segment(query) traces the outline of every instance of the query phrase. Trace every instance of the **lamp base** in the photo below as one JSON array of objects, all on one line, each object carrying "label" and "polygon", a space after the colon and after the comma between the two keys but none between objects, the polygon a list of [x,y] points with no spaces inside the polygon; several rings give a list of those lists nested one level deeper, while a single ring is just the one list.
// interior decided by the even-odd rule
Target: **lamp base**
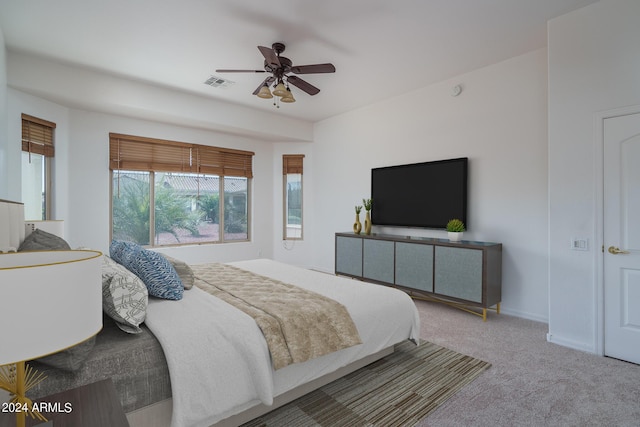
[{"label": "lamp base", "polygon": [[[0,387],[11,394],[11,398],[10,403],[16,404],[21,410],[16,412],[16,427],[25,427],[27,413],[33,418],[46,422],[47,420],[37,409],[33,407],[31,400],[25,396],[26,392],[47,377],[34,370],[23,361],[10,365],[6,365],[0,366]],[[26,408],[26,410],[21,409]]]}]

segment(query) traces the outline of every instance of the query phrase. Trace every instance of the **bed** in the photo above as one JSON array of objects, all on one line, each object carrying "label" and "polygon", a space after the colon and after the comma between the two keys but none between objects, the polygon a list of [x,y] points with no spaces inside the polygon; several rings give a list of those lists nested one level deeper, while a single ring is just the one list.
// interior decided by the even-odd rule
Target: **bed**
[{"label": "bed", "polygon": [[[236,426],[276,408],[310,391],[393,352],[394,345],[408,339],[417,342],[419,335],[419,318],[414,304],[406,294],[395,289],[374,285],[264,259],[227,263],[223,267],[237,269],[315,293],[337,302],[345,308],[357,329],[361,343],[308,360],[275,368],[265,337],[253,318],[198,286],[185,291],[179,301],[149,297],[145,320],[137,334],[125,334],[110,317],[105,316],[103,329],[98,335],[91,351],[81,367],[71,372],[36,364],[49,378],[30,393],[33,398],[107,378],[112,378],[132,427],[161,426]],[[10,229],[24,228],[20,215],[6,214],[8,202],[0,202],[0,224],[11,224]],[[18,247],[20,243],[0,241],[0,250],[5,247]],[[14,235],[13,231],[3,230],[0,235]],[[192,266],[197,273],[207,266]]]}]

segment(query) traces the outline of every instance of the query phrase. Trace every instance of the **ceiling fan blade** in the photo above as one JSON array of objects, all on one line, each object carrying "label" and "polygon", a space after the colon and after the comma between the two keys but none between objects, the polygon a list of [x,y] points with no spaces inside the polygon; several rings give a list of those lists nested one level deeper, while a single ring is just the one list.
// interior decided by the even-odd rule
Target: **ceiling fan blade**
[{"label": "ceiling fan blade", "polygon": [[333,73],[336,71],[334,65],[330,63],[324,63],[322,64],[318,64],[295,66],[291,67],[291,72],[298,74],[325,73]]},{"label": "ceiling fan blade", "polygon": [[274,49],[263,46],[258,46],[258,48],[264,57],[267,62],[267,63],[276,68],[280,67],[282,65],[281,64],[276,53]]},{"label": "ceiling fan blade", "polygon": [[257,95],[261,88],[265,85],[269,86],[275,79],[273,76],[269,76],[259,85],[253,93],[253,95]]},{"label": "ceiling fan blade", "polygon": [[321,90],[302,79],[296,76],[288,76],[287,81],[291,84],[297,87],[310,95],[316,95]]},{"label": "ceiling fan blade", "polygon": [[252,70],[232,69],[216,69],[215,72],[220,73],[262,73],[267,72],[264,70]]}]

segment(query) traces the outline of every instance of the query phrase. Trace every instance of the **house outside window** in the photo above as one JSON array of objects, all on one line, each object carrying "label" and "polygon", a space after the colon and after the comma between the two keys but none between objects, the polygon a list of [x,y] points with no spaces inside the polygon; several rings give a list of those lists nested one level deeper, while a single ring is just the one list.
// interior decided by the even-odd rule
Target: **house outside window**
[{"label": "house outside window", "polygon": [[[248,152],[116,134],[110,134],[110,142],[112,181],[112,238],[135,242],[142,245],[157,246],[244,241],[250,240],[249,211],[252,152]],[[215,171],[223,174],[206,173]]]},{"label": "house outside window", "polygon": [[303,182],[302,180],[304,155],[283,155],[283,200],[284,204],[283,223],[283,240],[301,240],[303,236]]},{"label": "house outside window", "polygon": [[21,139],[22,155],[21,161],[22,181],[22,199],[25,211],[25,218],[29,220],[44,220],[51,219],[52,193],[52,160],[54,156],[54,132],[56,127],[55,123],[24,114],[22,114],[22,135]]}]

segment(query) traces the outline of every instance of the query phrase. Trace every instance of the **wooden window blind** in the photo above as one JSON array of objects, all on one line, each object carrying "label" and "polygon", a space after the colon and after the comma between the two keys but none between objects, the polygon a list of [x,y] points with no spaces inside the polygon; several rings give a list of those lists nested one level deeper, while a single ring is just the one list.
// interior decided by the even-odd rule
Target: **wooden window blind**
[{"label": "wooden window blind", "polygon": [[111,170],[123,170],[167,172],[203,173],[224,176],[236,176],[252,178],[252,166],[253,152],[194,144],[128,135],[110,133],[110,155],[109,166]]},{"label": "wooden window blind", "polygon": [[55,123],[24,114],[22,114],[22,151],[43,155],[46,157],[54,157],[55,152],[54,147],[54,129],[57,127]]},{"label": "wooden window blind", "polygon": [[301,154],[297,155],[283,155],[283,175],[292,174],[303,174],[303,160],[305,156]]}]

